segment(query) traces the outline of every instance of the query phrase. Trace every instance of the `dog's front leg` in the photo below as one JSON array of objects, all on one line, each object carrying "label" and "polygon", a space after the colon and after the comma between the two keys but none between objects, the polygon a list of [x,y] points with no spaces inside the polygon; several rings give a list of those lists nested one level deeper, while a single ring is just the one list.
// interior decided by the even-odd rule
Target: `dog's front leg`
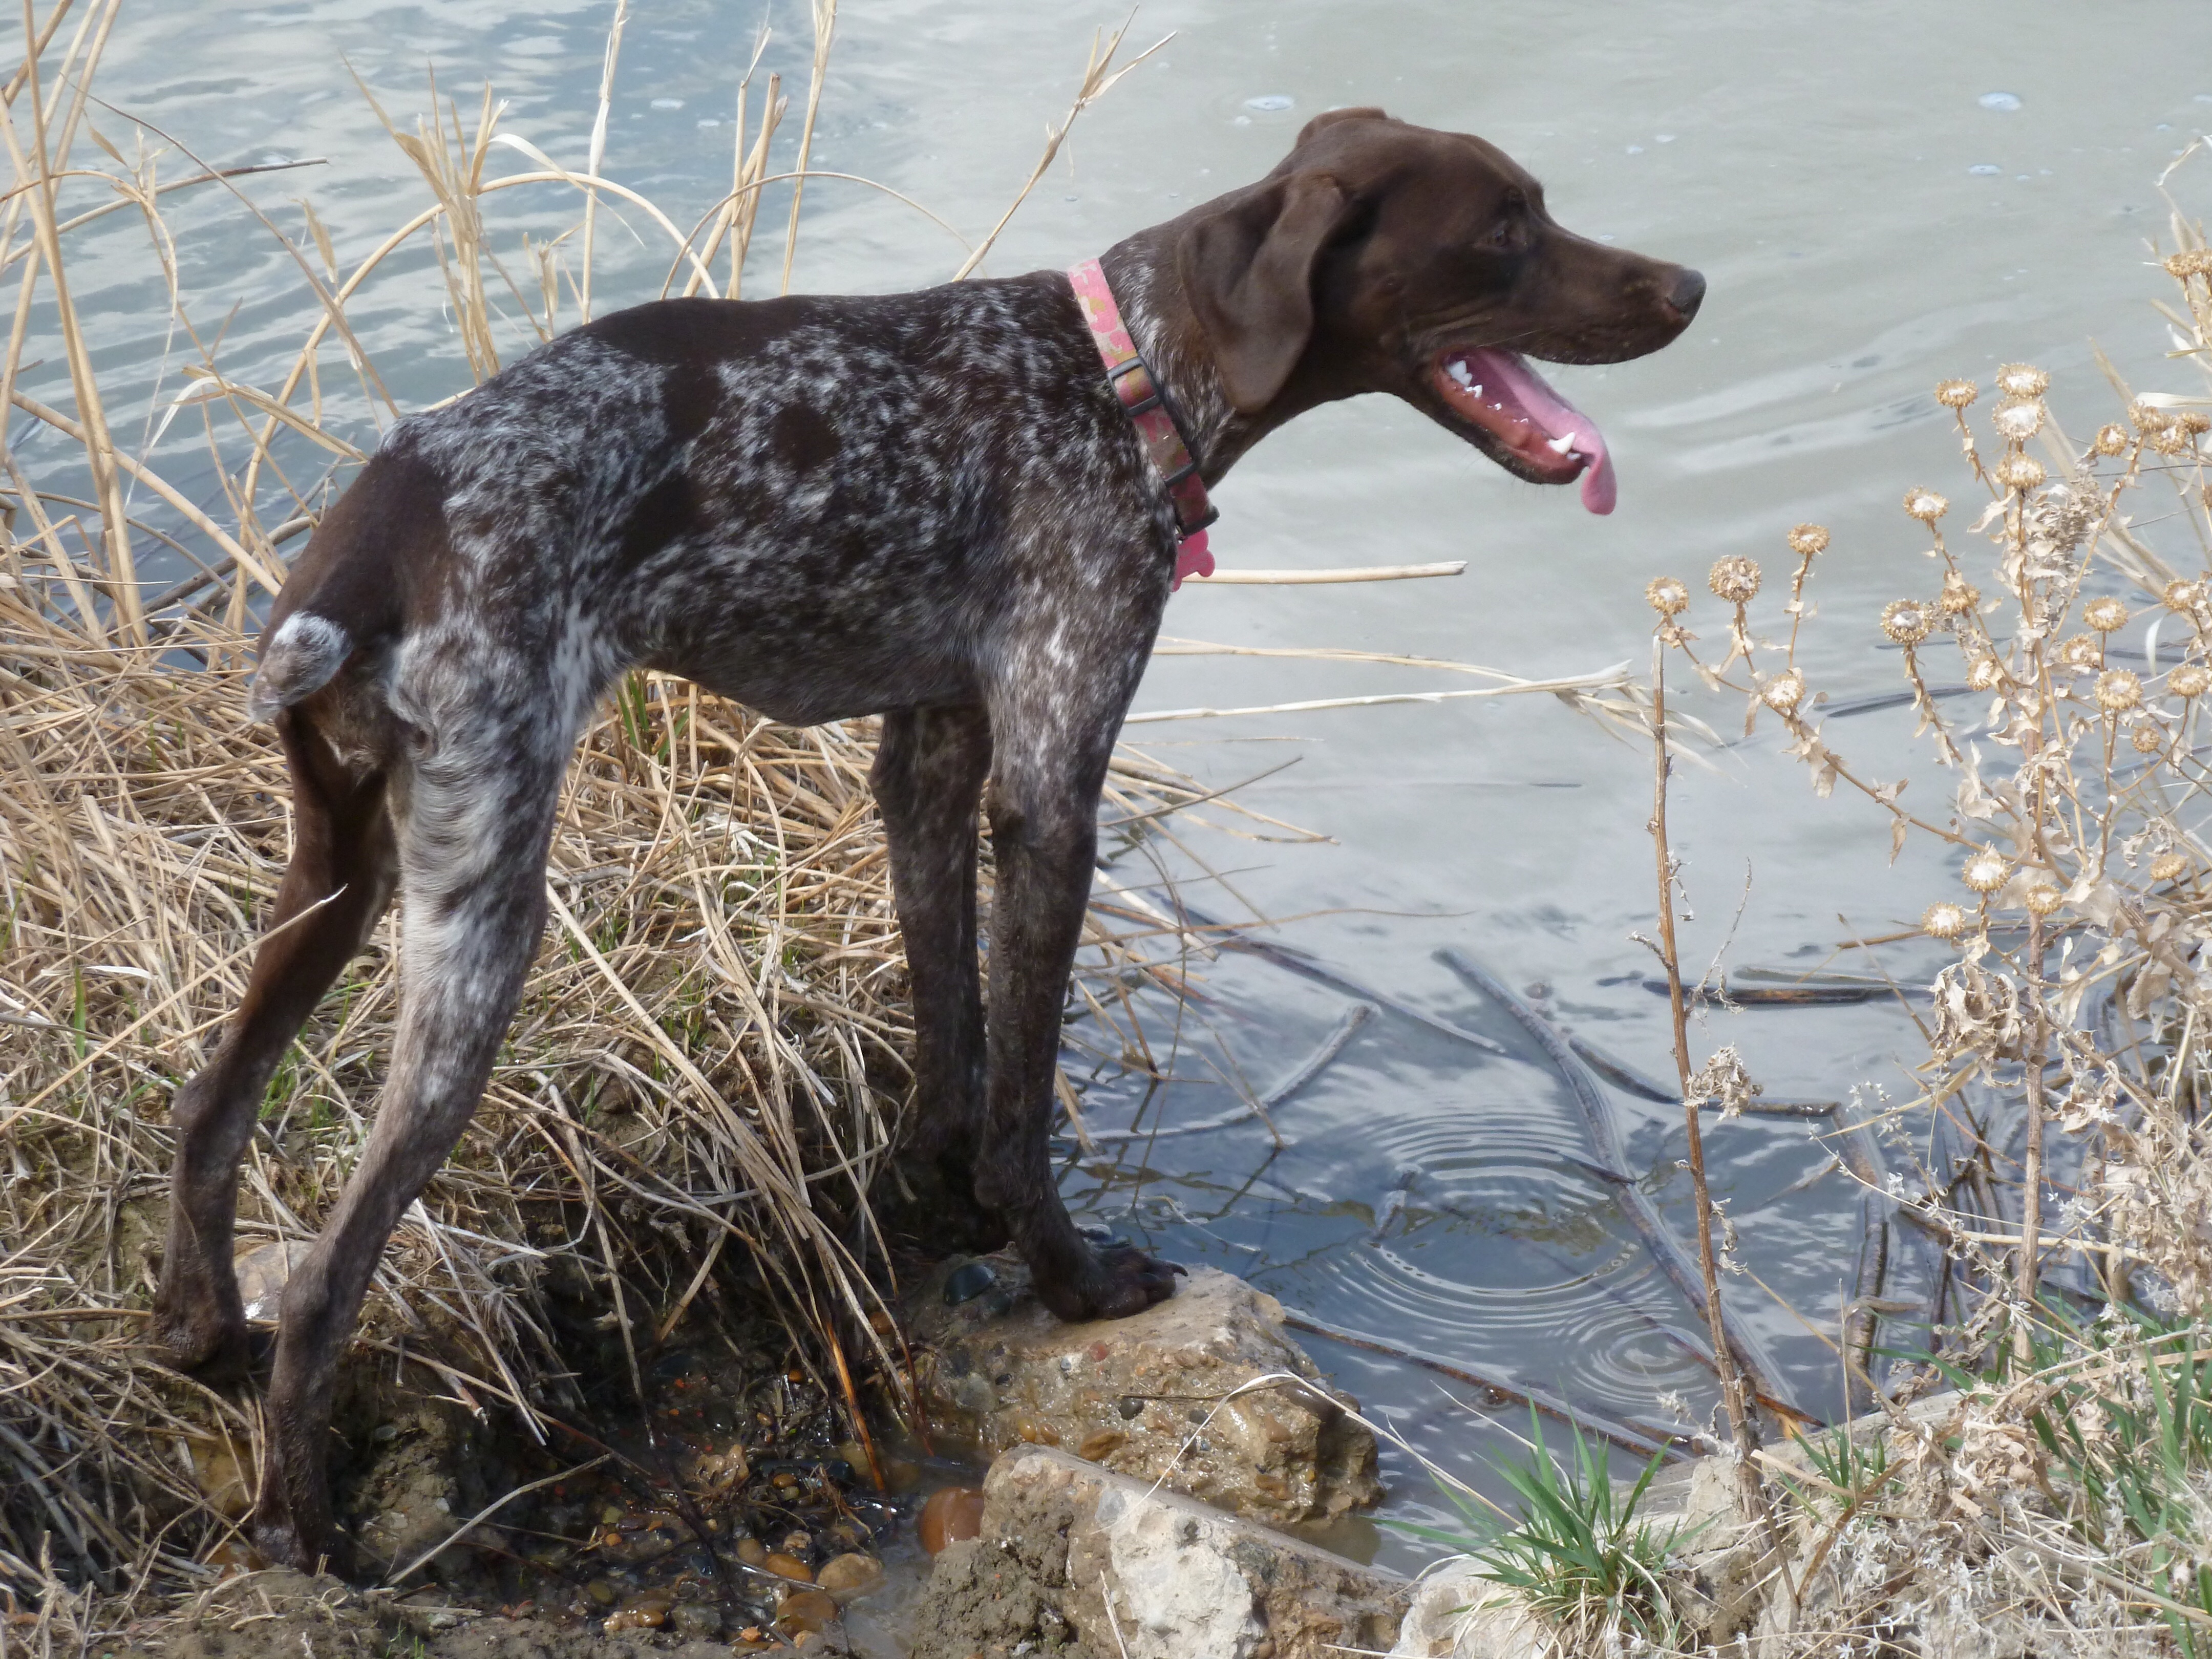
[{"label": "dog's front leg", "polygon": [[884,715],[871,782],[884,823],[893,890],[907,962],[915,1030],[915,1064],[916,1124],[907,1142],[913,1153],[937,1173],[945,1189],[930,1199],[968,1213],[930,1217],[939,1242],[988,1249],[1006,1242],[1003,1224],[976,1205],[971,1184],[984,1127],[985,1032],[976,951],[977,835],[981,794],[993,753],[988,712],[978,706],[892,710]]},{"label": "dog's front leg", "polygon": [[1096,853],[1097,804],[1120,708],[1106,721],[1084,723],[1085,739],[1071,739],[1066,687],[1047,687],[1042,696],[1062,706],[1000,734],[1001,752],[989,795],[995,878],[991,934],[987,1129],[974,1182],[978,1200],[1000,1212],[1029,1267],[1037,1295],[1056,1316],[1069,1321],[1132,1315],[1171,1295],[1175,1269],[1127,1246],[1096,1252],[1079,1234],[1056,1190],[1048,1142],[1055,1108],[1054,1082],[1067,984],[1089,898]]}]

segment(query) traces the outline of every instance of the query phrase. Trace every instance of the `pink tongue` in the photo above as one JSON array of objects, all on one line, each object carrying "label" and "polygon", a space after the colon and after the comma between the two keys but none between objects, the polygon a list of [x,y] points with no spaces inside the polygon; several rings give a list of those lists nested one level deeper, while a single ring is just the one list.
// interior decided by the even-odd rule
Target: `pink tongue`
[{"label": "pink tongue", "polygon": [[1581,498],[1587,511],[1597,515],[1610,514],[1617,502],[1617,482],[1606,443],[1595,423],[1559,395],[1517,352],[1486,349],[1466,354],[1467,366],[1478,383],[1493,376],[1519,404],[1523,414],[1555,440],[1571,434],[1569,453],[1583,457],[1588,464],[1581,479]]}]

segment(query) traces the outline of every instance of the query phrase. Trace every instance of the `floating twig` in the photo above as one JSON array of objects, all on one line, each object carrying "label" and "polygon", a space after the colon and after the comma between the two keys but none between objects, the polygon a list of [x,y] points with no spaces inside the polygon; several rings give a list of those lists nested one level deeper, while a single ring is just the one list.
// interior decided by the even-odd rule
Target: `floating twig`
[{"label": "floating twig", "polygon": [[1204,585],[1313,585],[1395,580],[1459,576],[1467,568],[1465,560],[1431,563],[1306,569],[1216,569],[1211,575],[1198,579]]}]

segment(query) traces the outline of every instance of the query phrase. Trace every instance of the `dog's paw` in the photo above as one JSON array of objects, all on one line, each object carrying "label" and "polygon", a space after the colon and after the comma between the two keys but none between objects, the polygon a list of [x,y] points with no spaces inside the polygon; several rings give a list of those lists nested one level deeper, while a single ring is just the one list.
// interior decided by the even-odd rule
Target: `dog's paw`
[{"label": "dog's paw", "polygon": [[1088,1261],[1073,1273],[1064,1277],[1033,1273],[1032,1287],[1042,1302],[1059,1318],[1068,1322],[1131,1316],[1172,1296],[1175,1278],[1186,1273],[1181,1266],[1160,1261],[1122,1242],[1087,1254]]},{"label": "dog's paw", "polygon": [[234,1326],[194,1319],[187,1316],[166,1316],[158,1304],[150,1334],[156,1356],[168,1368],[214,1388],[228,1387],[246,1381],[252,1368],[254,1354],[249,1332],[242,1321]]},{"label": "dog's paw", "polygon": [[355,1564],[350,1539],[334,1527],[300,1528],[283,1508],[264,1504],[253,1512],[246,1529],[253,1552],[270,1566],[288,1567],[305,1573],[324,1572],[344,1580],[353,1578]]}]

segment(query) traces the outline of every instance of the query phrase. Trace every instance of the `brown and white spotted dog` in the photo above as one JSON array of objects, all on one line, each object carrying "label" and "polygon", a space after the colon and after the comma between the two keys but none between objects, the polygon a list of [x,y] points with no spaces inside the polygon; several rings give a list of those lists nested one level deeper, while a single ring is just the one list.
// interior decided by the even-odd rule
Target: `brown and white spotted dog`
[{"label": "brown and white spotted dog", "polygon": [[[632,665],[675,673],[793,724],[881,714],[875,773],[915,1000],[920,1148],[1019,1246],[1045,1303],[1064,1319],[1132,1314],[1171,1293],[1171,1268],[1131,1249],[1093,1249],[1057,1196],[1047,1149],[1063,1000],[1093,872],[1096,811],[1110,748],[1146,662],[1188,524],[1108,380],[1088,314],[1060,271],[884,296],[663,301],[602,319],[544,346],[452,405],[401,422],[316,532],[272,611],[249,707],[279,731],[295,786],[295,849],[245,1000],[214,1058],[175,1097],[179,1145],[155,1334],[181,1367],[237,1376],[248,1352],[231,1254],[238,1167],[280,1054],[397,891],[405,893],[398,1036],[372,1133],[319,1239],[286,1284],[269,1398],[270,1458],[252,1529],[270,1559],[303,1565],[339,1552],[324,1466],[335,1366],[389,1232],[459,1139],[483,1090],[540,935],[549,834],[565,766],[597,700]],[[1268,177],[1117,244],[1099,262],[1121,314],[1207,483],[1301,410],[1363,392],[1393,392],[1524,479],[1583,484],[1587,506],[1611,508],[1612,469],[1595,427],[1542,384],[1525,360],[1607,363],[1657,350],[1686,328],[1705,291],[1697,273],[1573,236],[1550,220],[1537,181],[1489,143],[1354,108],[1318,117]],[[975,887],[979,803],[988,810],[997,868],[988,1008],[979,991]]]}]

